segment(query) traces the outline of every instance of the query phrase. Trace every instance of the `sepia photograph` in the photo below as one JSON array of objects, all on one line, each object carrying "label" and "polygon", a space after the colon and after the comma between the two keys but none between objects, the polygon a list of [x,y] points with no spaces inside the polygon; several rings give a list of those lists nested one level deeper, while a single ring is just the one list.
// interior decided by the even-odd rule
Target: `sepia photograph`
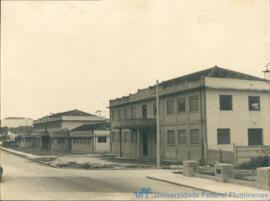
[{"label": "sepia photograph", "polygon": [[0,117],[0,201],[79,201],[170,200],[193,201],[270,201],[270,0],[1,0]]}]

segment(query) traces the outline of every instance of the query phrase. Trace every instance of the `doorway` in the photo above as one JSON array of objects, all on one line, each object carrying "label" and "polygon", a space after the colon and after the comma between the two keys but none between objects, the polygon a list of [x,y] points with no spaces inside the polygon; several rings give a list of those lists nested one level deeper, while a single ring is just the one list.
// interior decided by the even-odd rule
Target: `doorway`
[{"label": "doorway", "polygon": [[148,142],[147,135],[144,133],[142,133],[142,155],[144,156],[148,156]]}]

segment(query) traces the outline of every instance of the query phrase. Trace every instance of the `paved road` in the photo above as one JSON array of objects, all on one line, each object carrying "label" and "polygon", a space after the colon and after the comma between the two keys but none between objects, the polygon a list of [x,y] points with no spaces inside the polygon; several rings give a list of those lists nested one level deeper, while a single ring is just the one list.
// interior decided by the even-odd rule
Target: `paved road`
[{"label": "paved road", "polygon": [[161,174],[163,170],[86,170],[64,169],[59,169],[46,166],[17,156],[3,151],[1,151],[1,162],[4,169],[4,175],[1,182],[1,199],[4,200],[60,200],[86,200],[97,199],[104,200],[113,199],[117,200],[124,199],[135,199],[134,192],[138,191],[141,187],[149,187],[152,191],[159,192],[172,192],[176,193],[185,192],[194,192],[194,190],[187,188],[148,179],[144,176],[149,175],[149,171]]}]

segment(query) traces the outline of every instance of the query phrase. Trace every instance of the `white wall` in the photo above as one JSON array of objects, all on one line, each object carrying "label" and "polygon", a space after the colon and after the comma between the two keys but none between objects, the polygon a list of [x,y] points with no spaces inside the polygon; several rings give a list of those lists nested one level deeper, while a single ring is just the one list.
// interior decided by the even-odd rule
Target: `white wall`
[{"label": "white wall", "polygon": [[[97,153],[103,153],[110,152],[110,131],[108,130],[95,130],[94,133],[94,152]],[[98,141],[98,137],[100,136],[104,136],[108,139],[106,139],[106,143],[99,143]]]},{"label": "white wall", "polygon": [[[207,89],[206,94],[206,106],[207,128],[208,145],[208,149],[216,149],[220,148],[223,150],[233,150],[233,142],[237,145],[248,146],[248,128],[263,128],[263,141],[264,145],[270,145],[270,92],[268,92],[249,90],[244,91],[242,90],[233,90],[236,88],[240,87],[245,88],[243,87],[247,86],[247,88],[254,87],[258,90],[259,89],[270,89],[269,83],[256,83],[253,81],[244,81],[224,79],[219,79],[218,85],[221,88],[223,87],[228,89],[211,89]],[[217,128],[230,128],[231,138],[231,144],[225,145],[217,145]],[[219,95],[223,94],[232,95],[233,99],[233,111],[220,111],[219,106]],[[249,111],[248,102],[248,96],[260,96],[260,101],[261,111]],[[212,84],[216,86],[215,80],[211,80]],[[230,82],[230,90],[228,88]]]}]

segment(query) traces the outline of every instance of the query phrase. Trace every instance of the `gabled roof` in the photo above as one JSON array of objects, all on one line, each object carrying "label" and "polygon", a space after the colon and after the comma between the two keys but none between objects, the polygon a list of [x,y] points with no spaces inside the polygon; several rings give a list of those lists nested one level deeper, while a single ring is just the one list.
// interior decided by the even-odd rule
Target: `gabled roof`
[{"label": "gabled roof", "polygon": [[86,124],[85,124],[76,128],[75,128],[70,131],[83,131],[98,130],[108,130],[109,128],[109,123],[103,122],[98,122],[100,123]]},{"label": "gabled roof", "polygon": [[264,79],[243,73],[227,69],[216,66],[204,70],[189,74],[179,77],[169,80],[162,82],[161,85],[169,85],[176,82],[188,81],[197,80],[201,78],[201,77],[220,78],[236,79],[243,80],[263,81],[268,81]]},{"label": "gabled roof", "polygon": [[89,113],[88,113],[75,109],[73,110],[72,110],[64,112],[56,113],[52,114],[52,116],[97,116]]},{"label": "gabled roof", "polygon": [[84,112],[80,110],[74,109],[75,110],[65,111],[66,112],[53,113],[50,115],[44,116],[38,119],[38,120],[45,119],[52,117],[56,117],[69,116],[87,116],[96,117],[98,116],[88,113]]}]

